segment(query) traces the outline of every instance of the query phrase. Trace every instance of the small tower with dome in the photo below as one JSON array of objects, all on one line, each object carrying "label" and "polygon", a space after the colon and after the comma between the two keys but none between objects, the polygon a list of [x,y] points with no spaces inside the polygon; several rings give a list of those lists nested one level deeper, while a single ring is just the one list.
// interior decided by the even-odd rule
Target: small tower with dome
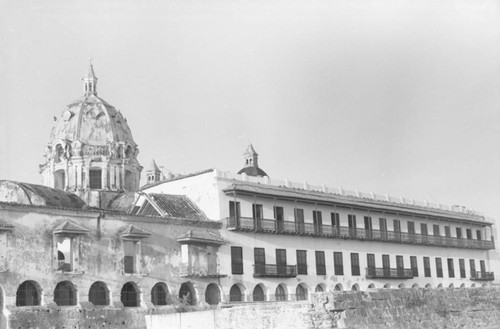
[{"label": "small tower with dome", "polygon": [[246,150],[243,154],[245,160],[245,164],[243,168],[237,173],[240,174],[244,173],[249,176],[262,177],[268,176],[265,171],[260,168],[259,169],[258,160],[258,155],[254,148],[252,144],[249,144]]},{"label": "small tower with dome", "polygon": [[142,168],[137,159],[139,151],[125,117],[116,109],[97,95],[97,80],[92,63],[89,63],[88,73],[83,79],[83,86],[84,96],[72,102],[66,107],[55,121],[44,156],[45,160],[40,166],[40,171],[44,185],[59,189],[73,192],[86,201],[89,206],[101,207],[106,208],[110,200],[119,193],[126,191],[135,191],[139,189],[141,172]]}]

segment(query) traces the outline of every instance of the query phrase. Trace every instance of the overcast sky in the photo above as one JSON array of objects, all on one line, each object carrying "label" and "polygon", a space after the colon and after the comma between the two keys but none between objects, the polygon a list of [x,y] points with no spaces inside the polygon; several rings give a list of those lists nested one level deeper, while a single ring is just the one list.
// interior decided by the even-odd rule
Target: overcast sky
[{"label": "overcast sky", "polygon": [[88,58],[92,56],[98,83],[98,95],[123,112],[141,151],[138,159],[145,168],[154,157],[158,164],[176,173],[187,173],[212,167],[237,172],[243,165],[242,154],[250,140],[260,155],[260,166],[273,178],[343,187],[450,204],[460,204],[484,211],[487,216],[500,218],[500,14],[497,1],[412,1],[334,1],[287,0],[279,1],[189,0],[167,1],[0,1],[0,178],[41,184],[38,169],[54,120],[70,102],[82,96],[82,76],[87,72]]}]

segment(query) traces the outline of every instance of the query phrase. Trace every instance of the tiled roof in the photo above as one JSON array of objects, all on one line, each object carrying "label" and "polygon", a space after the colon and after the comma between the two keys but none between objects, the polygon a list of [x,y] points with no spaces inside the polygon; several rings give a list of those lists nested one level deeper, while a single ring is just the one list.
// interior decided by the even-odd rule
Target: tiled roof
[{"label": "tiled roof", "polygon": [[194,220],[201,221],[207,221],[208,219],[201,209],[198,208],[188,197],[181,195],[176,195],[162,194],[150,193],[149,196],[156,204],[167,216]]},{"label": "tiled roof", "polygon": [[212,244],[221,245],[226,243],[226,242],[217,231],[207,230],[188,230],[188,231],[177,237],[177,241],[182,242],[196,242]]},{"label": "tiled roof", "polygon": [[82,209],[86,207],[86,205],[84,201],[74,194],[64,191],[40,185],[19,182],[4,180],[0,180],[0,201],[5,202],[39,206],[44,206],[74,209]]},{"label": "tiled roof", "polygon": [[10,230],[14,229],[14,225],[13,225],[6,221],[2,219],[0,219],[0,230]]},{"label": "tiled roof", "polygon": [[170,179],[166,179],[161,181],[147,184],[141,187],[141,191],[144,191],[145,189],[160,185],[166,182],[169,182],[187,178],[203,174],[210,172],[212,172],[216,169],[212,168],[208,168],[210,169],[207,169],[188,174],[184,175],[176,176]]},{"label": "tiled roof", "polygon": [[137,227],[133,225],[129,225],[119,234],[123,237],[138,238],[144,238],[149,237],[152,233]]},{"label": "tiled roof", "polygon": [[256,183],[247,182],[243,183],[235,183],[223,190],[226,194],[234,191],[246,193],[259,194],[283,198],[308,200],[318,202],[334,203],[350,207],[361,207],[381,211],[406,213],[424,216],[436,217],[459,220],[463,220],[486,225],[492,225],[492,223],[484,221],[484,217],[462,213],[431,208],[408,204],[402,204],[386,201],[376,200],[353,196],[294,188],[267,185]]},{"label": "tiled roof", "polygon": [[119,194],[109,202],[108,208],[112,210],[119,211],[126,213],[129,213],[132,209],[134,207],[137,196],[135,192],[127,192]]},{"label": "tiled roof", "polygon": [[65,234],[63,233],[72,234],[85,234],[89,232],[89,230],[83,227],[69,221],[66,221],[54,229],[53,233],[58,234]]}]

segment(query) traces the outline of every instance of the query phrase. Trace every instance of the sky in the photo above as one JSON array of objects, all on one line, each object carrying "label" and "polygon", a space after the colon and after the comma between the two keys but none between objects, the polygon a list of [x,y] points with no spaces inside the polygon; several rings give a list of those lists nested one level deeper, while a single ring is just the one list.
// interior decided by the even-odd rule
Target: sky
[{"label": "sky", "polygon": [[469,0],[414,1],[410,0],[313,0],[237,1],[233,0],[55,1],[0,1],[0,178],[41,184],[38,170],[54,121],[70,102],[83,96],[82,81],[91,56],[98,79],[98,95],[124,113],[140,150],[139,160],[146,169],[154,158],[159,165],[175,173],[188,173],[214,167],[235,173],[243,166],[243,153],[250,141],[259,154],[259,164],[272,178],[345,188],[450,204],[458,204],[483,211],[488,217],[500,219],[500,9],[497,1]]}]

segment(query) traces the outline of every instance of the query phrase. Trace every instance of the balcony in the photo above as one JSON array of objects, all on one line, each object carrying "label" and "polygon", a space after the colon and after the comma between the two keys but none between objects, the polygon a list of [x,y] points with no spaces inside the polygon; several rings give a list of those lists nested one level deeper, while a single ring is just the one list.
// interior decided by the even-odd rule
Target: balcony
[{"label": "balcony", "polygon": [[261,264],[254,264],[254,272],[253,276],[256,277],[297,277],[297,270],[296,266],[288,265],[283,265]]},{"label": "balcony", "polygon": [[297,223],[290,221],[277,221],[273,219],[256,219],[248,217],[241,217],[237,218],[227,218],[227,229],[237,231],[249,231],[276,234],[305,235],[321,237],[364,240],[389,242],[446,247],[461,248],[480,249],[487,250],[495,248],[493,241],[468,239],[447,237],[428,235],[414,234],[402,232],[371,230],[367,230],[359,228],[339,227],[328,225],[316,225],[312,223]]},{"label": "balcony", "polygon": [[396,268],[377,268],[371,267],[366,269],[366,278],[369,279],[411,279],[414,277],[412,269]]},{"label": "balcony", "polygon": [[470,280],[477,281],[490,281],[494,280],[494,272],[475,271],[473,272],[471,272]]}]

